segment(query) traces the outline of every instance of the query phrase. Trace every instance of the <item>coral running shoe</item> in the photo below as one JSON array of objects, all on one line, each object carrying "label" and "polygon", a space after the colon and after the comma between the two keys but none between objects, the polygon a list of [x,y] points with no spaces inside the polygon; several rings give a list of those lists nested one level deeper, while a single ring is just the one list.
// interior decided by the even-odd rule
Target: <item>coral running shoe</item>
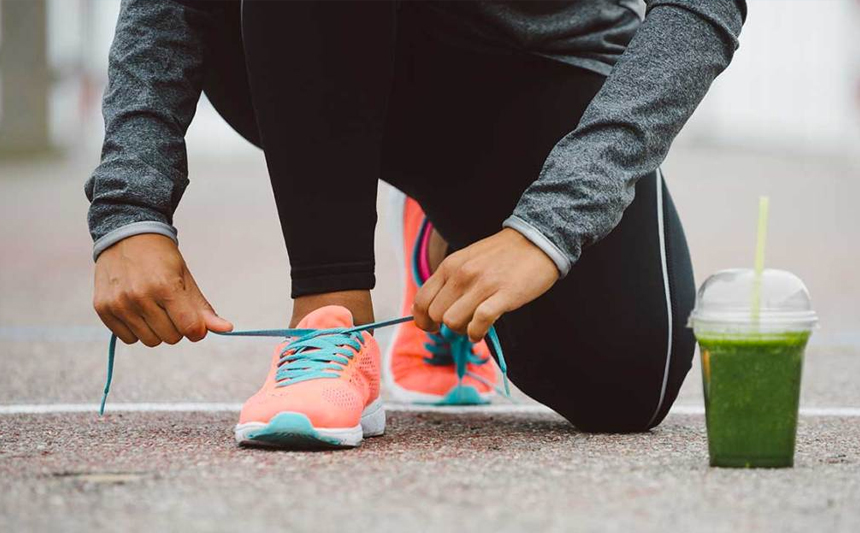
[{"label": "coral running shoe", "polygon": [[[383,361],[383,375],[386,386],[396,401],[438,405],[472,405],[488,403],[495,390],[498,375],[497,367],[484,340],[473,345],[466,336],[458,334],[443,326],[438,334],[426,333],[410,321],[398,325]],[[417,201],[393,191],[392,199],[397,215],[396,231],[405,264],[404,296],[402,314],[409,315],[417,290],[430,275],[427,252],[432,226]]]},{"label": "coral running shoe", "polygon": [[275,349],[270,370],[262,388],[244,404],[235,433],[238,444],[294,449],[355,447],[360,444],[364,437],[383,435],[385,427],[385,414],[380,392],[380,352],[374,337],[368,331],[353,331],[353,317],[345,307],[327,306],[310,313],[299,324],[302,335],[287,340]]}]

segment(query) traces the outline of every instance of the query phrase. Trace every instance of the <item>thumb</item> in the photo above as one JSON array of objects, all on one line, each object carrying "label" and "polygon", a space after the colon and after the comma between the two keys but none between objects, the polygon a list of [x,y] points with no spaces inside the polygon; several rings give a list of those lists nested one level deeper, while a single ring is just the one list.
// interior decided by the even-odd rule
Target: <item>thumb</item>
[{"label": "thumb", "polygon": [[186,283],[192,294],[192,300],[197,300],[197,304],[200,310],[200,316],[203,320],[207,330],[220,333],[232,331],[234,327],[231,322],[218,316],[214,309],[203,294],[190,272],[186,270]]},{"label": "thumb", "polygon": [[207,329],[210,331],[222,333],[232,331],[234,327],[231,322],[217,315],[210,305],[208,306],[201,311],[201,316],[203,319]]}]

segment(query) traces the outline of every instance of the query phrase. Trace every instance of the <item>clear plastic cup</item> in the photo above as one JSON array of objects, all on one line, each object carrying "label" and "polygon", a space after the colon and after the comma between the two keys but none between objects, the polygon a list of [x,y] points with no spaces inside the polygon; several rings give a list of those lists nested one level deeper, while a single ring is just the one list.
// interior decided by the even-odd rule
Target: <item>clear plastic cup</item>
[{"label": "clear plastic cup", "polygon": [[696,304],[689,321],[700,346],[710,461],[711,466],[732,467],[793,467],[801,378],[805,347],[817,320],[807,289],[798,277],[786,271],[766,269],[758,281],[759,309],[757,318],[752,309],[755,275],[752,269],[734,269],[718,272],[707,279],[697,293]]}]

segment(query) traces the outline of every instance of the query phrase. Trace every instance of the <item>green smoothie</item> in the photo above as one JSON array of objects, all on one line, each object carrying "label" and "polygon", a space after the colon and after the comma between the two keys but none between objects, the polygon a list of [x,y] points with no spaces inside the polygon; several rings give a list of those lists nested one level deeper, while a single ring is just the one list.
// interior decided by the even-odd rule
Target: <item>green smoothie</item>
[{"label": "green smoothie", "polygon": [[697,335],[701,349],[706,418],[711,466],[736,467],[788,467],[793,466],[803,356],[810,332],[799,332],[768,334],[709,335],[702,333]]}]

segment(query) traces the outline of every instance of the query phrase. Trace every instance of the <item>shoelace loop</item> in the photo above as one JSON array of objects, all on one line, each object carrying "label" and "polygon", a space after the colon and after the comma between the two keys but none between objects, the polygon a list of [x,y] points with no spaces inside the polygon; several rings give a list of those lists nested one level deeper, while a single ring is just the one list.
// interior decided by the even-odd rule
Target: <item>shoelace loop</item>
[{"label": "shoelace loop", "polygon": [[454,365],[458,376],[461,380],[467,373],[468,364],[483,365],[489,361],[489,357],[482,357],[474,353],[474,344],[464,335],[455,332],[443,324],[438,333],[428,333],[427,337],[429,341],[423,345],[431,355],[424,358],[425,362],[431,365],[438,366]]},{"label": "shoelace loop", "polygon": [[[352,352],[346,345],[360,350],[360,333],[367,330],[382,328],[414,320],[412,315],[400,318],[348,328],[334,328],[318,329],[296,328],[236,331],[217,334],[224,336],[241,336],[295,338],[282,350],[277,377],[280,386],[286,385],[320,377],[335,377],[352,356]],[[117,339],[116,334],[112,334],[109,341],[108,354],[107,375],[99,412],[103,416],[113,377]],[[487,336],[496,355],[503,375],[505,396],[510,396],[506,364],[495,328],[491,327]],[[287,355],[291,351],[295,352]]]}]

